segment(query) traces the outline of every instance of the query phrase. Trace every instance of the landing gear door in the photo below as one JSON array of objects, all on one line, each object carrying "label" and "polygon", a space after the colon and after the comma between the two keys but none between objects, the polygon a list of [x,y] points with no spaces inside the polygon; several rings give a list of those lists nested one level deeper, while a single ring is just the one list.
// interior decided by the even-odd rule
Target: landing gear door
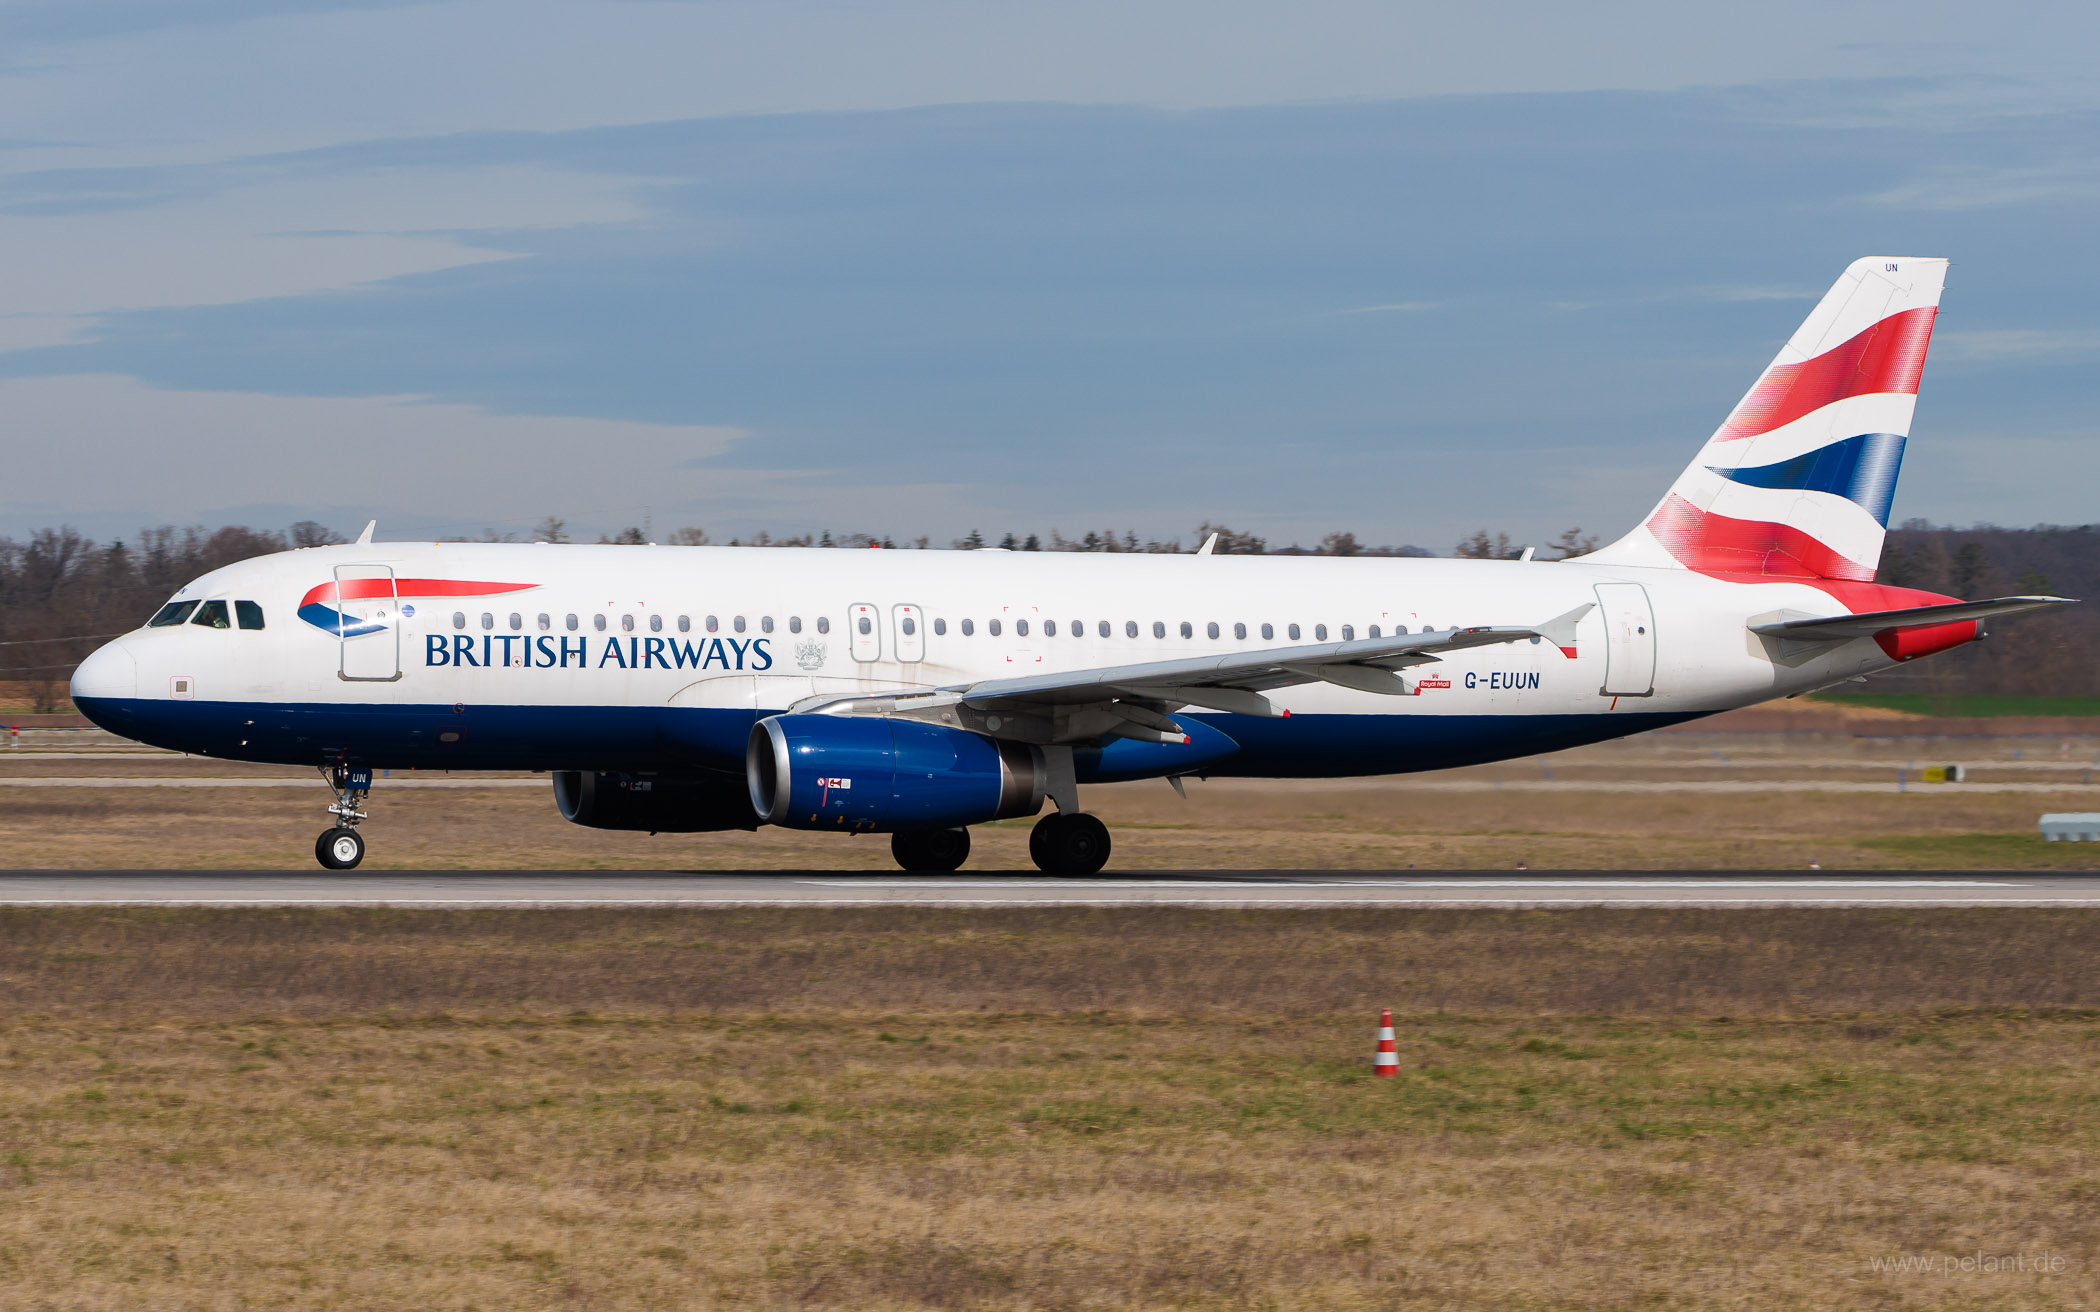
[{"label": "landing gear door", "polygon": [[921,662],[925,655],[924,619],[920,607],[909,604],[898,604],[892,607],[895,627],[894,648],[898,662]]},{"label": "landing gear door", "polygon": [[398,589],[392,568],[381,565],[340,565],[334,568],[339,652],[339,678],[346,681],[389,682],[401,679]]},{"label": "landing gear door", "polygon": [[1607,666],[1602,695],[1641,697],[1653,695],[1656,663],[1655,623],[1651,603],[1644,586],[1633,583],[1605,583],[1594,586],[1606,628]]}]

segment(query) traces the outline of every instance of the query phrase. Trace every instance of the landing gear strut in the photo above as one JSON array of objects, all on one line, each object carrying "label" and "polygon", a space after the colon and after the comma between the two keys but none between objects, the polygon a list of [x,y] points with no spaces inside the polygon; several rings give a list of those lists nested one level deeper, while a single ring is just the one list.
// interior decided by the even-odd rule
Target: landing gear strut
[{"label": "landing gear strut", "polygon": [[336,826],[323,832],[316,840],[315,853],[320,866],[332,870],[349,870],[360,864],[365,853],[365,842],[355,827],[368,815],[361,807],[371,787],[370,767],[338,765],[321,769],[335,795],[335,800],[327,809],[337,817]]},{"label": "landing gear strut", "polygon": [[1093,815],[1076,812],[1069,813],[1054,812],[1044,816],[1031,831],[1029,845],[1031,858],[1040,869],[1049,874],[1079,877],[1093,876],[1104,867],[1110,855],[1111,843],[1108,828]]},{"label": "landing gear strut", "polygon": [[948,872],[959,868],[968,857],[971,846],[970,834],[966,828],[901,831],[892,836],[892,852],[899,866],[910,871]]}]

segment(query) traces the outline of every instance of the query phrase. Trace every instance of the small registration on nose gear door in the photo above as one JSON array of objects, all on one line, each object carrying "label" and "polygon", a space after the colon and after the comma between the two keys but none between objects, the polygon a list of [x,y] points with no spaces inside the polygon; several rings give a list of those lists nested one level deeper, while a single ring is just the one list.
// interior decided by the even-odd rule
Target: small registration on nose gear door
[{"label": "small registration on nose gear door", "polygon": [[1594,586],[1606,628],[1607,667],[1601,694],[1608,696],[1648,696],[1653,693],[1656,664],[1655,622],[1649,597],[1643,585],[1632,583],[1604,583]]},{"label": "small registration on nose gear door", "polygon": [[334,568],[339,641],[339,678],[346,681],[393,681],[401,678],[398,590],[392,568],[382,565],[339,565]]}]

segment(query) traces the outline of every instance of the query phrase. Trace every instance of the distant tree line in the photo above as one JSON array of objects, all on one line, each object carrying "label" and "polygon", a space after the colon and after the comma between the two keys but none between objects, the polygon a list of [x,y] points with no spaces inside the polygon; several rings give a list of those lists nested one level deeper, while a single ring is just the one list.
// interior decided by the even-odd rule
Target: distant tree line
[{"label": "distant tree line", "polygon": [[[301,521],[280,532],[233,526],[216,529],[159,527],[100,544],[69,528],[42,529],[19,541],[0,536],[0,702],[27,702],[42,710],[62,706],[72,668],[105,637],[135,628],[180,585],[214,569],[273,551],[340,543],[348,539],[319,523]],[[2096,600],[2089,606],[1997,623],[1988,641],[1874,679],[1874,689],[1956,693],[1989,692],[2068,696],[2100,694],[2100,525],[1953,529],[1911,520],[1888,533],[1878,581],[1966,598],[2041,592]],[[1053,527],[1047,535],[1005,533],[995,543],[978,530],[948,544],[954,550],[1187,553],[1217,534],[1216,553],[1426,558],[1434,553],[1415,546],[1366,546],[1350,532],[1329,532],[1315,546],[1275,546],[1259,536],[1206,521],[1189,540],[1141,538],[1135,531],[1091,531],[1071,539]],[[778,537],[765,533],[731,539],[726,545],[896,549],[889,536],[827,532]],[[707,545],[711,537],[698,526],[681,527],[656,539],[641,525],[597,538],[603,544]],[[1482,528],[1459,541],[1455,556],[1509,559],[1525,550],[1507,535]],[[1598,540],[1576,528],[1538,549],[1538,559],[1562,559],[1594,549]],[[486,534],[479,541],[572,541],[562,520],[550,517],[528,535]],[[930,548],[923,535],[906,544],[909,549]]]}]

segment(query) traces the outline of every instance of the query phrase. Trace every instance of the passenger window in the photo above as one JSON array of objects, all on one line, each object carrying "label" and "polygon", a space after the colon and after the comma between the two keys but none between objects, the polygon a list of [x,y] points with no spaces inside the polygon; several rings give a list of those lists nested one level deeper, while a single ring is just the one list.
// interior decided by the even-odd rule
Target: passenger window
[{"label": "passenger window", "polygon": [[1234,636],[1236,640],[1244,640],[1247,636],[1247,630],[1246,625],[1242,622],[1236,622],[1234,625]]},{"label": "passenger window", "polygon": [[1349,625],[1345,625],[1341,627],[1341,636],[1343,641],[1353,641],[1355,637],[1355,632],[1353,626]]},{"label": "passenger window", "polygon": [[1001,636],[1002,630],[1002,625],[1000,619],[994,618],[988,621],[988,631],[991,636],[996,637]]},{"label": "passenger window", "polygon": [[241,600],[233,603],[239,628],[246,630],[261,630],[265,628],[263,612],[259,604],[249,600]]},{"label": "passenger window", "polygon": [[1408,626],[1402,625],[1397,625],[1394,630],[1395,636],[1402,636],[1407,635],[1409,631]]},{"label": "passenger window", "polygon": [[911,617],[907,616],[901,619],[900,625],[902,632],[905,636],[913,636],[916,632],[916,621]]},{"label": "passenger window", "polygon": [[1085,626],[1083,621],[1071,621],[1070,630],[1073,637],[1078,638],[1083,638],[1085,634]]},{"label": "passenger window", "polygon": [[1183,621],[1180,625],[1180,636],[1184,639],[1189,639],[1193,637],[1193,628],[1191,622]]},{"label": "passenger window", "polygon": [[635,627],[634,622],[634,617],[630,614],[623,614],[621,617],[621,627],[624,632],[633,632]]},{"label": "passenger window", "polygon": [[816,631],[820,634],[828,634],[830,627],[828,616],[819,616],[816,621]]},{"label": "passenger window", "polygon": [[944,618],[935,618],[933,622],[933,631],[936,636],[942,636],[946,634],[947,628],[947,624]]},{"label": "passenger window", "polygon": [[1166,635],[1166,630],[1164,622],[1155,621],[1152,627],[1154,639],[1163,639]]},{"label": "passenger window", "polygon": [[169,602],[152,616],[147,623],[147,627],[164,627],[182,624],[199,604],[195,601]]},{"label": "passenger window", "polygon": [[761,618],[760,624],[761,632],[766,633],[772,633],[774,630],[774,622],[772,616],[765,616]]},{"label": "passenger window", "polygon": [[606,630],[607,626],[607,617],[602,613],[598,613],[593,616],[593,628],[597,631],[602,632]]},{"label": "passenger window", "polygon": [[1274,629],[1272,624],[1268,623],[1264,623],[1261,627],[1261,638],[1266,641],[1273,640],[1274,636]]},{"label": "passenger window", "polygon": [[467,625],[467,615],[463,612],[455,612],[453,616],[453,627],[456,629],[465,629]]},{"label": "passenger window", "polygon": [[539,631],[545,632],[551,630],[551,617],[546,613],[539,613],[536,618],[536,626]]},{"label": "passenger window", "polygon": [[963,636],[966,638],[977,631],[977,625],[975,620],[964,620],[962,623]]},{"label": "passenger window", "polygon": [[1317,624],[1314,628],[1315,641],[1326,641],[1328,636],[1327,627],[1323,624]]},{"label": "passenger window", "polygon": [[663,618],[661,614],[652,614],[649,618],[649,627],[651,632],[661,632],[663,627]]},{"label": "passenger window", "polygon": [[733,616],[732,623],[732,627],[735,632],[740,633],[746,631],[746,623],[745,618],[741,615]]},{"label": "passenger window", "polygon": [[1110,638],[1112,630],[1109,622],[1105,620],[1097,621],[1097,635],[1101,638]]},{"label": "passenger window", "polygon": [[685,633],[690,631],[691,623],[690,617],[686,615],[680,615],[677,619],[677,631],[681,633]]},{"label": "passenger window", "polygon": [[480,617],[480,627],[484,630],[491,630],[494,626],[494,617],[492,613],[483,612]]},{"label": "passenger window", "polygon": [[1380,625],[1370,625],[1367,631],[1367,636],[1374,639],[1381,637]]},{"label": "passenger window", "polygon": [[219,629],[227,629],[231,627],[226,602],[221,599],[202,602],[192,622],[197,625]]},{"label": "passenger window", "polygon": [[579,627],[579,621],[578,616],[573,613],[570,613],[565,616],[565,628],[569,631],[576,631]]},{"label": "passenger window", "polygon": [[790,616],[788,620],[788,629],[791,634],[799,634],[802,630],[802,622],[799,616]]},{"label": "passenger window", "polygon": [[1139,627],[1136,621],[1126,621],[1125,628],[1126,638],[1135,639],[1139,636]]},{"label": "passenger window", "polygon": [[705,617],[705,630],[710,633],[718,632],[718,618],[712,614]]},{"label": "passenger window", "polygon": [[1044,622],[1044,630],[1045,636],[1054,637],[1057,633],[1057,622],[1053,620],[1048,620]]},{"label": "passenger window", "polygon": [[860,634],[865,635],[872,633],[872,624],[870,618],[863,616],[858,619],[857,626]]},{"label": "passenger window", "polygon": [[1025,619],[1018,619],[1015,625],[1015,629],[1017,636],[1024,637],[1028,636],[1029,630],[1029,622]]},{"label": "passenger window", "polygon": [[1206,627],[1207,637],[1214,640],[1220,637],[1220,629],[1218,623],[1213,621],[1208,623]]},{"label": "passenger window", "polygon": [[513,631],[517,631],[522,630],[523,625],[522,614],[514,612],[509,615],[509,628]]}]

